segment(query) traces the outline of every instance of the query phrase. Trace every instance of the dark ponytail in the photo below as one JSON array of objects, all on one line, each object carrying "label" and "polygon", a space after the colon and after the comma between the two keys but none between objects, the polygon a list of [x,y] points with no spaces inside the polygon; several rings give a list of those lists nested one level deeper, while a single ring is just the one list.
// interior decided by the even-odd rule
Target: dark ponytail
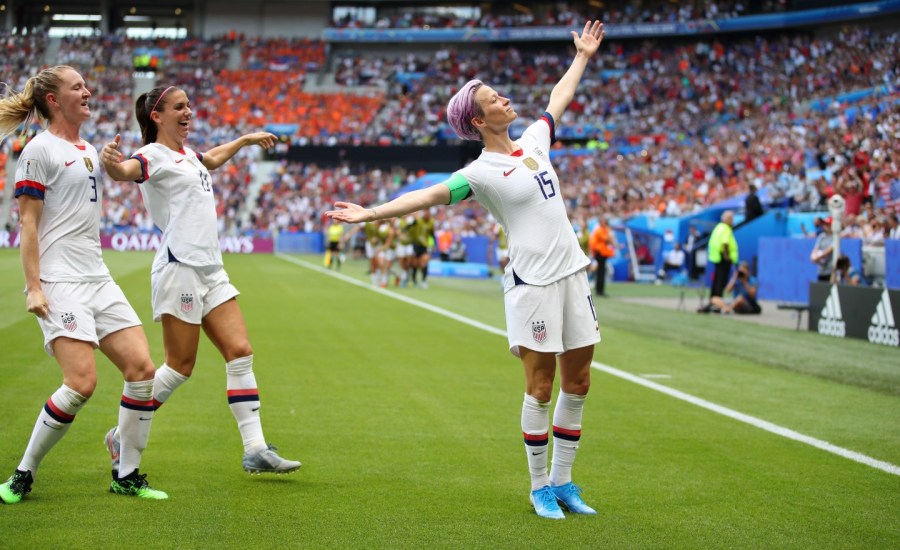
[{"label": "dark ponytail", "polygon": [[139,96],[135,105],[135,112],[136,118],[141,130],[143,144],[145,145],[156,142],[158,130],[157,125],[149,116],[154,109],[158,112],[163,111],[167,101],[166,95],[175,87],[165,87],[159,86]]}]

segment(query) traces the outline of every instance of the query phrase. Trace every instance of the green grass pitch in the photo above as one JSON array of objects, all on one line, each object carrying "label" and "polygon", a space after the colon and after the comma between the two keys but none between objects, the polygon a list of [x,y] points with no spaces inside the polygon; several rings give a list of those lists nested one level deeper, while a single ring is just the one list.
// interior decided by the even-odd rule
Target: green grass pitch
[{"label": "green grass pitch", "polygon": [[[206,548],[527,548],[900,548],[900,477],[729,418],[602,371],[594,371],[574,477],[600,515],[553,522],[535,517],[528,503],[529,482],[519,423],[524,383],[520,365],[507,351],[503,330],[502,297],[498,282],[431,278],[431,289],[389,289],[388,295],[319,271],[322,257],[228,256],[225,261],[249,327],[261,397],[264,432],[286,457],[302,460],[304,468],[288,477],[249,476],[241,470],[241,440],[226,403],[223,360],[203,336],[194,377],[157,413],[142,467],[153,485],[170,493],[169,501],[147,502],[108,494],[109,464],[102,437],[116,421],[122,379],[113,366],[98,353],[99,387],[68,433],[44,461],[33,490],[19,505],[0,507],[0,548],[81,547]],[[900,355],[895,349],[614,301],[597,302],[603,340],[594,355],[597,362],[892,465],[900,465]],[[40,329],[25,309],[18,252],[0,250],[0,475],[5,479],[18,463],[40,408],[61,381],[57,364],[42,352]],[[105,253],[106,262],[143,320],[157,365],[162,361],[161,328],[149,319],[149,253]],[[345,264],[342,275],[366,283],[363,262]],[[421,301],[483,325],[466,323],[420,306]],[[640,287],[612,286],[617,295],[642,291]]]}]

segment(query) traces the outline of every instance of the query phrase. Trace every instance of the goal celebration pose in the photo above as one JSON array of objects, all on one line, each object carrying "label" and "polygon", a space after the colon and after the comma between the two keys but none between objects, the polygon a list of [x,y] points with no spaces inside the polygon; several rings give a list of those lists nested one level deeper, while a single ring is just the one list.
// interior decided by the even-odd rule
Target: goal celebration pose
[{"label": "goal celebration pose", "polygon": [[[358,223],[400,216],[439,205],[453,204],[471,196],[484,205],[500,223],[508,238],[509,262],[504,272],[504,298],[510,351],[522,360],[526,385],[521,420],[531,481],[531,501],[538,516],[564,520],[562,507],[579,514],[596,514],[581,498],[581,489],[572,482],[571,471],[580,440],[583,407],[590,384],[590,369],[594,345],[601,340],[585,267],[591,263],[582,250],[568,218],[558,177],[548,157],[556,123],[569,105],[590,58],[597,51],[604,35],[602,23],[587,21],[581,35],[572,31],[577,54],[568,70],[552,90],[546,112],[515,141],[509,136],[509,126],[518,118],[510,100],[479,80],[468,81],[450,101],[447,110],[448,122],[460,138],[483,141],[484,148],[479,158],[440,184],[409,193],[380,206],[369,208],[341,201],[327,215],[341,222]],[[561,387],[553,416],[553,438],[552,469],[547,473],[551,394],[558,363]]]},{"label": "goal celebration pose", "polygon": [[35,314],[44,335],[44,349],[57,360],[63,375],[63,385],[50,396],[39,415],[20,464],[12,476],[0,486],[0,500],[8,504],[18,503],[30,490],[41,461],[70,428],[76,416],[91,397],[98,383],[94,352],[98,347],[121,372],[125,380],[118,416],[121,433],[121,458],[112,473],[110,492],[150,499],[166,499],[168,494],[152,488],[138,469],[149,435],[153,416],[152,397],[155,370],[140,320],[109,272],[102,258],[99,232],[102,200],[102,181],[96,149],[80,137],[81,125],[91,117],[90,92],[80,74],[70,66],[57,66],[45,69],[27,81],[23,92],[0,99],[0,139],[14,131],[23,122],[27,127],[36,112],[49,126],[25,146],[17,163],[15,190],[20,213],[22,266],[25,274],[27,311]]},{"label": "goal celebration pose", "polygon": [[[191,374],[195,365],[201,327],[226,360],[227,398],[242,437],[244,447],[243,468],[250,473],[289,473],[301,468],[300,462],[282,458],[264,438],[260,418],[260,399],[253,368],[253,355],[243,315],[236,300],[238,293],[224,269],[218,235],[216,205],[209,171],[222,166],[243,147],[257,145],[270,149],[275,143],[275,136],[265,132],[248,134],[201,154],[184,146],[192,118],[192,109],[187,94],[177,87],[156,87],[138,98],[135,109],[144,144],[129,160],[119,151],[120,135],[102,148],[101,159],[111,177],[120,181],[135,181],[140,184],[144,202],[154,221],[164,232],[151,269],[153,319],[162,323],[166,362],[158,369],[153,391],[154,407],[160,407]],[[107,442],[113,462],[117,461],[120,427],[107,433]]]}]

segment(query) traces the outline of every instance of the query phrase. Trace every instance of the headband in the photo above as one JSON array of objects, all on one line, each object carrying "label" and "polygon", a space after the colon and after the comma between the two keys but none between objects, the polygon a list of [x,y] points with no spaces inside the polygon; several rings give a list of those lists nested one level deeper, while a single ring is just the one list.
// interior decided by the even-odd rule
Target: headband
[{"label": "headband", "polygon": [[173,88],[174,88],[174,86],[170,86],[164,90],[160,95],[156,101],[152,109],[151,108],[151,112],[156,111],[156,109],[160,101],[167,92]]}]

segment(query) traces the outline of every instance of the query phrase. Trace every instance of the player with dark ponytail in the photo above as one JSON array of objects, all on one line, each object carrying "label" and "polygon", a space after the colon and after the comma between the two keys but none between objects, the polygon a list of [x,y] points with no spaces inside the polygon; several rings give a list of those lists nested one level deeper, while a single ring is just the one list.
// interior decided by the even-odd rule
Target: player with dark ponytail
[{"label": "player with dark ponytail", "polygon": [[[253,367],[253,354],[242,313],[236,300],[238,293],[224,269],[219,242],[216,204],[209,172],[229,161],[242,147],[257,145],[270,149],[275,143],[275,136],[266,132],[252,133],[203,153],[196,152],[184,145],[194,116],[186,91],[174,86],[156,88],[138,98],[134,111],[141,130],[144,145],[127,160],[119,150],[120,136],[103,148],[101,158],[109,174],[117,180],[140,182],[144,202],[153,219],[163,230],[161,243],[151,268],[153,319],[162,323],[166,363],[159,368],[154,387],[155,405],[160,407],[177,388],[189,378],[195,365],[201,327],[225,359],[228,401],[244,443],[243,468],[250,473],[288,473],[300,468],[301,462],[283,459],[264,438],[260,418],[260,402]],[[118,432],[114,427],[107,436],[113,462],[117,454]]]}]

